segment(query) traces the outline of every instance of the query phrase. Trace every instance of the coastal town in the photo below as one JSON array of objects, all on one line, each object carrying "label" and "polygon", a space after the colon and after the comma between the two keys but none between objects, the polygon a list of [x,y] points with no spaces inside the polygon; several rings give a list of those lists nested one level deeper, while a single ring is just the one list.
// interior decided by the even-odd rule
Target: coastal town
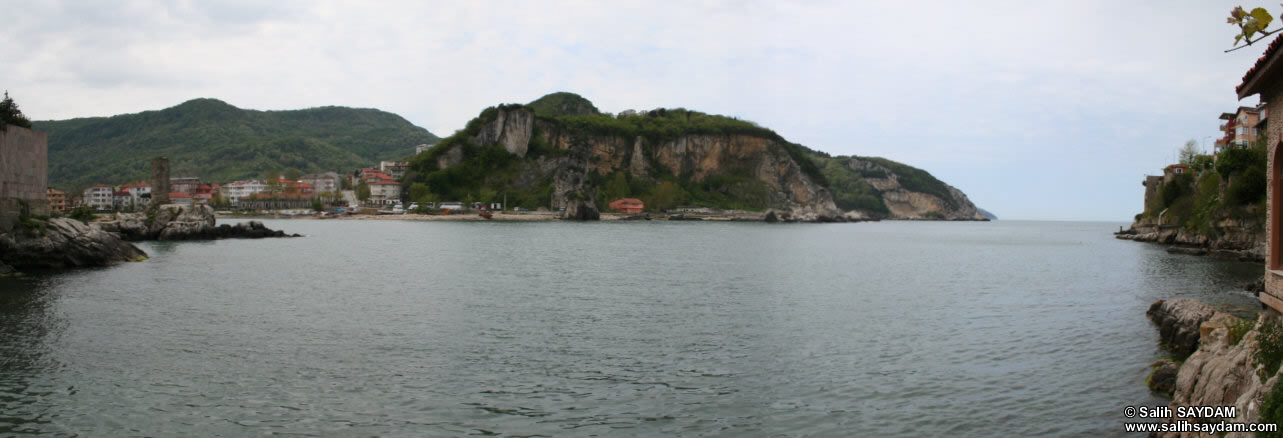
[{"label": "coastal town", "polygon": [[[395,161],[382,161],[375,167],[358,169],[349,173],[327,172],[303,175],[280,173],[273,178],[247,179],[220,183],[203,180],[198,176],[177,176],[169,178],[168,204],[183,206],[206,205],[226,212],[269,212],[286,215],[298,215],[318,213],[351,211],[356,213],[363,209],[384,209],[401,204],[401,181],[408,163]],[[115,185],[94,184],[78,192],[71,193],[51,187],[46,189],[47,198],[51,212],[64,213],[83,206],[95,212],[128,212],[143,211],[151,204],[153,185],[146,180]],[[441,203],[447,207],[462,208],[461,203]],[[419,150],[425,150],[431,145],[420,145]]]}]

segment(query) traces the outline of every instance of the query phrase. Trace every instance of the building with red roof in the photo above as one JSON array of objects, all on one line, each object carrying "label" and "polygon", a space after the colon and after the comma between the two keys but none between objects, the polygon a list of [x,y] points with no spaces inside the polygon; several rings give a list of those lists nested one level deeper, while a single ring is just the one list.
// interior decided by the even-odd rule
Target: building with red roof
[{"label": "building with red roof", "polygon": [[622,198],[609,203],[609,208],[628,214],[637,214],[642,212],[644,208],[644,204],[641,200],[634,198]]}]

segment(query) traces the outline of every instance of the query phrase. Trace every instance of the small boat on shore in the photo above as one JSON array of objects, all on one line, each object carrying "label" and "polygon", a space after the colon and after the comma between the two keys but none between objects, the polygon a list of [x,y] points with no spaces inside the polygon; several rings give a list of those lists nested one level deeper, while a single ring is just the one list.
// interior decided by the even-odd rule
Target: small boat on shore
[{"label": "small boat on shore", "polygon": [[484,218],[487,219],[492,219],[492,215],[489,211],[485,210],[479,210],[479,215]]}]

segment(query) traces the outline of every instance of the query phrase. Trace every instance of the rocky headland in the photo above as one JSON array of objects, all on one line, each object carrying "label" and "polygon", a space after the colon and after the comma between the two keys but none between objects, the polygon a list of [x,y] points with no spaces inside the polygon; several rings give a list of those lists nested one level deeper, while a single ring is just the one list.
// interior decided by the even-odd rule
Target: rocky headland
[{"label": "rocky headland", "polygon": [[[641,198],[650,211],[666,211],[682,205],[760,212],[758,219],[772,217],[781,222],[843,222],[879,219],[986,220],[960,191],[946,185],[920,169],[878,158],[833,157],[791,142],[771,130],[748,121],[679,108],[602,114],[587,100],[571,93],[556,93],[527,104],[505,104],[485,109],[464,128],[413,159],[405,183],[434,199],[492,199],[499,193],[507,194],[508,204],[532,210],[547,206],[569,220],[599,220],[605,205],[618,198]],[[821,167],[835,159],[847,164],[832,180]]]},{"label": "rocky headland", "polygon": [[[1207,406],[1235,406],[1236,417],[1222,419],[1234,423],[1276,422],[1274,414],[1283,404],[1283,391],[1275,391],[1279,378],[1279,363],[1283,358],[1283,322],[1276,312],[1263,312],[1254,320],[1244,319],[1225,313],[1197,300],[1179,298],[1158,301],[1149,308],[1146,315],[1159,327],[1161,344],[1174,356],[1152,364],[1153,371],[1147,383],[1152,390],[1171,397],[1170,407],[1175,415],[1178,407]],[[1162,419],[1166,423],[1181,420],[1192,422],[1220,422],[1220,419],[1173,418]],[[1191,433],[1163,433],[1150,436],[1167,437],[1197,437],[1208,436]],[[1250,437],[1254,434],[1231,433],[1220,436],[1233,437]]]}]

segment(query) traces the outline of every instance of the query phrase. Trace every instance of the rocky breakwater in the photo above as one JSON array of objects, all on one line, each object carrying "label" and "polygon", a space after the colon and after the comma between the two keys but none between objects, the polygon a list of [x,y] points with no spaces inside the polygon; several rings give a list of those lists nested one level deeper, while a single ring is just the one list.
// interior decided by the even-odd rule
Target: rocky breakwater
[{"label": "rocky breakwater", "polygon": [[55,218],[49,219],[26,218],[8,230],[0,230],[0,275],[7,275],[16,271],[47,270],[103,266],[122,262],[139,261],[147,258],[146,253],[115,235],[71,218]]},{"label": "rocky breakwater", "polygon": [[232,225],[225,224],[217,225],[213,209],[204,205],[197,206],[165,206],[148,213],[117,213],[114,219],[95,223],[97,227],[131,241],[154,240],[207,240],[233,238],[301,237],[297,234],[288,234],[279,230],[271,230],[258,221],[250,221]]},{"label": "rocky breakwater", "polygon": [[[1148,382],[1151,389],[1171,396],[1171,417],[1160,419],[1165,423],[1184,421],[1191,423],[1247,423],[1274,422],[1269,413],[1271,406],[1283,405],[1283,394],[1277,396],[1270,394],[1279,379],[1278,362],[1283,356],[1283,339],[1279,339],[1283,329],[1283,322],[1276,313],[1262,313],[1256,321],[1246,320],[1221,312],[1204,303],[1189,299],[1174,299],[1155,302],[1146,313],[1159,328],[1162,345],[1178,357],[1189,355],[1183,360],[1165,359],[1153,364],[1154,370]],[[1234,415],[1224,418],[1183,418],[1178,416],[1182,407],[1205,407],[1234,407]],[[1200,432],[1169,432],[1150,435],[1161,437],[1198,437],[1209,436]],[[1232,432],[1217,436],[1248,437],[1254,434]]]}]

